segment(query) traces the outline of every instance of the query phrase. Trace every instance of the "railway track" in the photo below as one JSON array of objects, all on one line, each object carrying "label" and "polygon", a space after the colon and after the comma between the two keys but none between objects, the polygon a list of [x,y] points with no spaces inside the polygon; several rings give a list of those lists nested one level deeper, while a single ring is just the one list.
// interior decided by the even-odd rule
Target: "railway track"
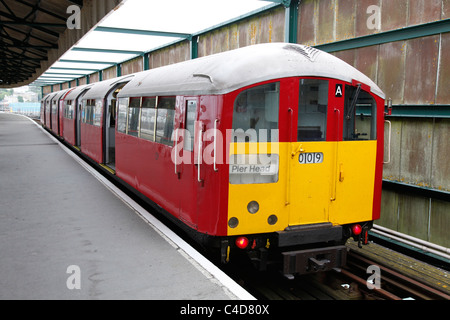
[{"label": "railway track", "polygon": [[[449,289],[448,285],[441,285],[439,289],[434,286],[427,284],[428,281],[418,276],[408,275],[404,274],[393,268],[381,265],[379,261],[374,261],[362,256],[356,252],[350,251],[348,255],[347,267],[340,272],[343,276],[358,283],[360,290],[365,296],[366,299],[376,299],[399,300],[407,299],[422,300],[450,300],[450,296],[445,288]],[[368,287],[367,281],[370,276],[367,272],[369,266],[376,266],[379,273],[379,282],[377,286],[372,282],[369,283],[370,289]]]},{"label": "railway track", "polygon": [[[376,259],[367,258],[361,252],[369,255],[374,253],[365,248],[360,251],[350,242],[346,268],[325,273],[297,276],[292,280],[287,279],[277,272],[256,272],[249,266],[243,268],[241,262],[238,270],[229,271],[230,275],[255,297],[262,300],[450,300],[450,285],[449,272],[433,267],[414,259],[410,259],[406,256],[401,257],[409,262],[404,262],[393,252],[386,248],[381,249],[373,243],[372,249],[383,250],[383,254]],[[367,273],[369,266],[376,266],[370,269],[380,273],[378,280],[374,272]],[[410,264],[406,271],[402,263]]]}]

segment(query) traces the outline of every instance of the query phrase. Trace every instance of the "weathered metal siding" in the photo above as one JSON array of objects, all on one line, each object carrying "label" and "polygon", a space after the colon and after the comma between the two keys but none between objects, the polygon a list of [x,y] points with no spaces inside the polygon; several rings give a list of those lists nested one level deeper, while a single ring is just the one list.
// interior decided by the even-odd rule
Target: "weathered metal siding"
[{"label": "weathered metal siding", "polygon": [[[450,33],[444,33],[346,50],[332,53],[358,69],[374,80],[393,102],[394,106],[413,105],[429,106],[450,105]],[[450,0],[303,0],[299,8],[298,43],[310,45],[318,45],[375,34],[411,26],[429,23],[450,17]],[[450,191],[450,162],[448,158],[450,151],[450,119],[407,117],[402,118],[390,118],[392,123],[391,162],[384,167],[384,178],[425,188]],[[450,214],[450,203],[420,196],[385,190],[383,194],[382,209],[380,224],[385,226],[447,247],[450,243],[445,226],[449,226]],[[368,10],[370,6],[377,6],[381,13],[379,28],[374,28],[370,24],[374,20],[373,11]]]},{"label": "weathered metal siding", "polygon": [[184,42],[165,48],[149,53],[149,69],[151,69],[166,65],[172,64],[185,61],[190,59],[190,45],[189,41],[184,41]]},{"label": "weathered metal siding", "polygon": [[102,79],[105,80],[111,79],[117,77],[117,66],[112,66],[114,67],[111,67],[102,71]]},{"label": "weathered metal siding", "polygon": [[134,59],[133,59],[122,64],[121,69],[121,75],[126,75],[142,71],[143,69],[143,59],[142,57],[138,57]]},{"label": "weathered metal siding", "polygon": [[98,72],[91,74],[89,77],[89,83],[92,83],[99,82],[99,73]]},{"label": "weathered metal siding", "polygon": [[254,44],[276,42],[282,42],[284,39],[284,25],[285,17],[283,8],[277,8],[267,13],[226,26],[213,31],[199,37],[198,46],[198,56],[200,57],[243,47]]}]

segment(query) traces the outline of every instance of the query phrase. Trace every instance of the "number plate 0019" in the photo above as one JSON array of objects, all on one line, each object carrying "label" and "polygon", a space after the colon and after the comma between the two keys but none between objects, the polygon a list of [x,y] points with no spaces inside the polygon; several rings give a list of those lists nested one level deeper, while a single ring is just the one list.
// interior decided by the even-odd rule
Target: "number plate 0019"
[{"label": "number plate 0019", "polygon": [[299,158],[299,163],[302,164],[307,164],[322,163],[324,157],[322,152],[314,152],[312,153],[300,153]]}]

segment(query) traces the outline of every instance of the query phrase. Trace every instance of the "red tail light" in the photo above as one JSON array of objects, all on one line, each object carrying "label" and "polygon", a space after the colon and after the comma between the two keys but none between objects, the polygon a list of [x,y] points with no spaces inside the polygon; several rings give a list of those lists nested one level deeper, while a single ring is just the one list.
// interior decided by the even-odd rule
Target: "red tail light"
[{"label": "red tail light", "polygon": [[352,231],[353,235],[359,235],[362,231],[362,227],[358,224],[356,224],[352,226]]},{"label": "red tail light", "polygon": [[235,242],[236,246],[241,249],[245,249],[248,246],[249,242],[248,238],[244,237],[238,237]]}]

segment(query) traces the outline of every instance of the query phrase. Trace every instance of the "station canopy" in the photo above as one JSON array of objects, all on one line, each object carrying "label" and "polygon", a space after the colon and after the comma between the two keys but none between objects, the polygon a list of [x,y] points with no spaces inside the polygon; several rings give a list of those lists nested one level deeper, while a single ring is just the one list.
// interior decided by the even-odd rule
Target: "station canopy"
[{"label": "station canopy", "polygon": [[118,8],[103,19],[34,82],[33,85],[43,86],[66,82],[103,70],[174,43],[188,39],[219,26],[280,4],[283,1],[255,0],[173,0],[169,1],[145,0],[125,0]]}]

